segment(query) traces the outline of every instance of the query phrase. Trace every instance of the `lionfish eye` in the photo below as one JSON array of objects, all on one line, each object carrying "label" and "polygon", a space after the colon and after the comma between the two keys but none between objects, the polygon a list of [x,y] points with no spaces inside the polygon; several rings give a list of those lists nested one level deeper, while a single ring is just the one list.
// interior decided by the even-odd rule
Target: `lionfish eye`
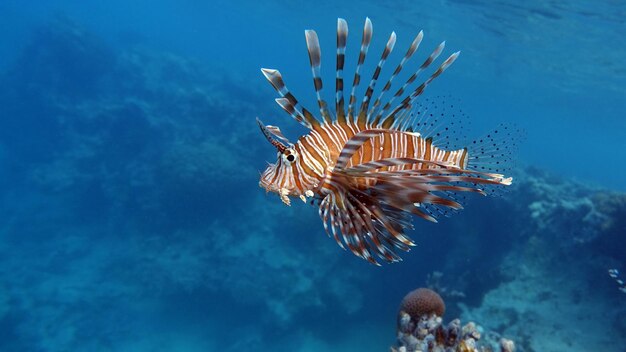
[{"label": "lionfish eye", "polygon": [[286,158],[289,162],[293,162],[295,160],[295,156],[292,154],[288,155],[287,154]]}]

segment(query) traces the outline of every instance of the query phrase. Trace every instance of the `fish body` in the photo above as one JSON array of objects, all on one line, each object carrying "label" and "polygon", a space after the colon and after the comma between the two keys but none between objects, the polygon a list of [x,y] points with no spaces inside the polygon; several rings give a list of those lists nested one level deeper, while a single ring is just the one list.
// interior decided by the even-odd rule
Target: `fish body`
[{"label": "fish body", "polygon": [[415,243],[405,235],[405,229],[412,229],[412,214],[435,223],[439,217],[446,216],[461,208],[466,193],[486,194],[511,184],[512,179],[504,175],[515,143],[512,132],[505,125],[465,147],[459,145],[458,135],[453,132],[460,122],[451,106],[446,103],[425,103],[417,101],[427,86],[455,61],[460,52],[454,53],[441,63],[435,71],[412,91],[408,90],[420,74],[436,60],[444,49],[445,42],[439,45],[396,92],[388,100],[383,99],[396,77],[417,50],[424,36],[420,31],[372,104],[375,86],[388,56],[395,46],[396,36],[392,31],[361,102],[357,104],[356,91],[361,79],[360,71],[366,57],[373,33],[371,21],[366,18],[356,70],[346,110],[344,95],[343,71],[348,28],[344,20],[339,18],[337,32],[335,108],[333,112],[322,98],[321,55],[317,34],[309,29],[305,34],[319,109],[319,118],[302,106],[287,88],[279,71],[272,69],[262,69],[263,74],[281,96],[275,100],[294,120],[311,130],[292,144],[277,127],[265,125],[256,119],[267,140],[277,148],[277,162],[268,166],[261,176],[259,186],[278,194],[285,204],[290,205],[290,197],[313,198],[319,207],[319,213],[326,231],[343,248],[347,247],[356,255],[378,265],[377,257],[391,263],[400,260],[397,249],[408,251]]}]

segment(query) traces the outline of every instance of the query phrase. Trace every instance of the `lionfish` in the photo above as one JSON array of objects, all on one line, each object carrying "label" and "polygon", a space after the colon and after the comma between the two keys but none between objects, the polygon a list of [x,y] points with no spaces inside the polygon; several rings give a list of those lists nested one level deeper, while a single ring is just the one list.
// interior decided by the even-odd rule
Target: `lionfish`
[{"label": "lionfish", "polygon": [[456,60],[460,52],[453,53],[426,79],[408,94],[404,94],[421,73],[437,60],[444,48],[445,42],[440,43],[400,88],[388,100],[383,100],[394,80],[417,50],[423,38],[423,31],[419,32],[372,104],[372,97],[381,71],[396,42],[396,32],[391,33],[361,101],[357,106],[356,90],[361,81],[361,72],[373,35],[372,23],[368,17],[365,22],[359,54],[348,103],[345,110],[343,73],[348,30],[346,20],[339,18],[337,26],[335,110],[331,111],[322,97],[321,53],[317,32],[306,29],[305,35],[320,115],[316,117],[299,103],[286,86],[279,70],[262,68],[262,72],[280,96],[276,101],[293,119],[311,131],[292,144],[277,127],[263,124],[257,117],[257,122],[266,138],[277,150],[277,162],[268,166],[261,176],[259,186],[277,194],[286,205],[290,205],[290,196],[297,196],[305,202],[310,198],[319,206],[319,214],[328,237],[333,236],[339,246],[378,266],[376,257],[388,262],[400,261],[397,249],[407,251],[415,244],[404,232],[412,227],[412,214],[432,222],[463,207],[464,194],[470,192],[484,195],[511,184],[512,178],[503,176],[511,151],[511,130],[504,126],[462,148],[456,144],[459,138],[452,131],[459,121],[458,116],[446,119],[431,105],[416,102],[427,86]]}]

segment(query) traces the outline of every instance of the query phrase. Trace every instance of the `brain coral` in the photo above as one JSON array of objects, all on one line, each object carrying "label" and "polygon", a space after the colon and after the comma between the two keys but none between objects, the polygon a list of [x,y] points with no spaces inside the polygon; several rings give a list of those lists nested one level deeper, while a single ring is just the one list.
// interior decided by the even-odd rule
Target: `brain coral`
[{"label": "brain coral", "polygon": [[400,307],[400,311],[403,311],[410,315],[413,320],[419,320],[421,316],[425,315],[429,316],[433,314],[440,317],[445,313],[445,305],[441,296],[431,289],[423,288],[419,288],[408,293],[403,299]]}]

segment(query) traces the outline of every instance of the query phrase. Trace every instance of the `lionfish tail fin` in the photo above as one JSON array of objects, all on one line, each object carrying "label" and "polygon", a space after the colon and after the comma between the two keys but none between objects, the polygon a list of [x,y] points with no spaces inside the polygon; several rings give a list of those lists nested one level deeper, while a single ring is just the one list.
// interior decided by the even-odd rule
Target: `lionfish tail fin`
[{"label": "lionfish tail fin", "polygon": [[497,128],[488,133],[482,137],[473,140],[469,143],[466,169],[482,173],[498,183],[496,184],[488,184],[483,188],[486,193],[490,195],[500,195],[506,192],[506,187],[512,184],[514,178],[509,175],[515,169],[516,159],[520,143],[524,138],[524,131],[515,125],[500,124]]}]

